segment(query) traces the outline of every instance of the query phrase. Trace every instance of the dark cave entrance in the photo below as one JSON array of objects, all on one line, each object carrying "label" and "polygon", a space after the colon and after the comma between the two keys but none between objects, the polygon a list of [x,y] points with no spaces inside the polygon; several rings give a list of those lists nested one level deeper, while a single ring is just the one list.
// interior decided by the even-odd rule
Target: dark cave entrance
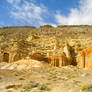
[{"label": "dark cave entrance", "polygon": [[9,53],[4,53],[3,56],[3,61],[5,62],[9,62]]}]

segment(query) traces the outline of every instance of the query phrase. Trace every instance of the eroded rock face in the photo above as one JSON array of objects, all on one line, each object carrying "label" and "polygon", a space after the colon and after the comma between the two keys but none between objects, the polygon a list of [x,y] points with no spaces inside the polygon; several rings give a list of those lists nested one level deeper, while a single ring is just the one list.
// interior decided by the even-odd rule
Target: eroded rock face
[{"label": "eroded rock face", "polygon": [[70,62],[67,57],[64,56],[66,55],[62,55],[60,56],[54,56],[50,57],[49,61],[50,59],[50,64],[57,67],[62,67],[63,66],[70,65]]},{"label": "eroded rock face", "polygon": [[[54,66],[60,67],[72,64],[73,65],[78,65],[78,67],[83,68],[91,69],[91,53],[92,51],[90,47],[92,47],[92,32],[90,31],[92,28],[92,26],[59,26],[55,28],[48,25],[38,28],[26,27],[23,27],[1,28],[0,35],[0,62],[6,62],[11,63],[16,62],[20,60],[26,59],[26,57],[29,57],[31,59],[36,60],[40,62],[44,61]],[[90,49],[88,49],[85,48],[89,48]],[[79,55],[77,54],[80,53]],[[22,67],[21,65],[20,67]],[[66,44],[67,43],[69,44]],[[11,68],[12,70],[12,67]]]},{"label": "eroded rock face", "polygon": [[60,67],[68,65],[70,65],[72,61],[71,53],[70,52],[70,48],[68,44],[65,44],[65,45],[62,52],[60,56],[56,54],[56,55],[49,57],[49,62],[50,64],[55,66]]},{"label": "eroded rock face", "polygon": [[78,60],[77,58],[78,64],[79,69],[80,68],[84,68],[92,70],[92,48],[89,48],[80,52],[78,58],[77,56]]}]

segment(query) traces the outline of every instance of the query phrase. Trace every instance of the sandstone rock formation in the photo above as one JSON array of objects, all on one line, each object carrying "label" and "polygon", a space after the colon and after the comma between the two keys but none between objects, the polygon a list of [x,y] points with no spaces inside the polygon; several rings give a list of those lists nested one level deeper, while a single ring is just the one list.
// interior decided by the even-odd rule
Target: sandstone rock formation
[{"label": "sandstone rock formation", "polygon": [[49,63],[52,65],[59,67],[63,66],[70,65],[72,61],[72,59],[69,46],[70,45],[66,44],[65,45],[62,51],[61,50],[62,53],[58,55],[57,54],[59,53],[57,53],[52,56],[48,57],[49,59]]},{"label": "sandstone rock formation", "polygon": [[[73,65],[75,65],[81,68],[84,68],[91,69],[92,65],[91,60],[91,55],[92,49],[91,51],[92,43],[92,30],[91,32],[92,26],[59,26],[55,28],[49,25],[44,25],[46,26],[41,26],[40,28],[28,27],[16,27],[0,28],[0,62],[6,62],[11,63],[16,62],[20,60],[26,60],[26,57],[29,57],[29,59],[37,60],[38,61],[43,62],[43,61],[55,66],[60,67],[72,64]],[[90,49],[87,49],[88,48]]]},{"label": "sandstone rock formation", "polygon": [[4,69],[13,70],[22,71],[20,70],[27,71],[33,71],[31,70],[36,68],[39,69],[43,67],[42,63],[36,60],[28,59],[23,59],[18,61],[10,63],[7,64],[7,63],[1,66],[0,69]]},{"label": "sandstone rock formation", "polygon": [[87,49],[86,49],[80,52],[78,58],[77,62],[78,60],[78,67],[80,68],[84,68],[92,70],[92,47]]}]

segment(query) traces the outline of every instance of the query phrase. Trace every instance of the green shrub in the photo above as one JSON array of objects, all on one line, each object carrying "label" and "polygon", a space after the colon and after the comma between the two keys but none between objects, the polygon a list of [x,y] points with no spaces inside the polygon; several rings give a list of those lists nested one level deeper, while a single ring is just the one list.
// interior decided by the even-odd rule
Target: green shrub
[{"label": "green shrub", "polygon": [[87,84],[83,84],[81,88],[82,92],[92,92],[92,84],[86,83]]}]

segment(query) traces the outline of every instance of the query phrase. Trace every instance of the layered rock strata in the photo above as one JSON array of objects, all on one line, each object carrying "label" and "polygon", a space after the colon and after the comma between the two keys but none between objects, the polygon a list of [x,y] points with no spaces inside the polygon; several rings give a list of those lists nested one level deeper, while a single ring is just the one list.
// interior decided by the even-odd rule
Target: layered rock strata
[{"label": "layered rock strata", "polygon": [[80,68],[92,69],[92,64],[91,60],[92,60],[91,56],[92,52],[92,30],[92,26],[59,26],[55,28],[51,26],[47,25],[45,26],[41,26],[40,28],[28,27],[16,27],[0,28],[0,62],[6,62],[11,63],[16,62],[20,60],[26,60],[27,57],[29,57],[29,59],[36,60],[41,62],[43,61],[48,63],[54,66],[59,67],[65,66],[70,64],[78,66]]}]

